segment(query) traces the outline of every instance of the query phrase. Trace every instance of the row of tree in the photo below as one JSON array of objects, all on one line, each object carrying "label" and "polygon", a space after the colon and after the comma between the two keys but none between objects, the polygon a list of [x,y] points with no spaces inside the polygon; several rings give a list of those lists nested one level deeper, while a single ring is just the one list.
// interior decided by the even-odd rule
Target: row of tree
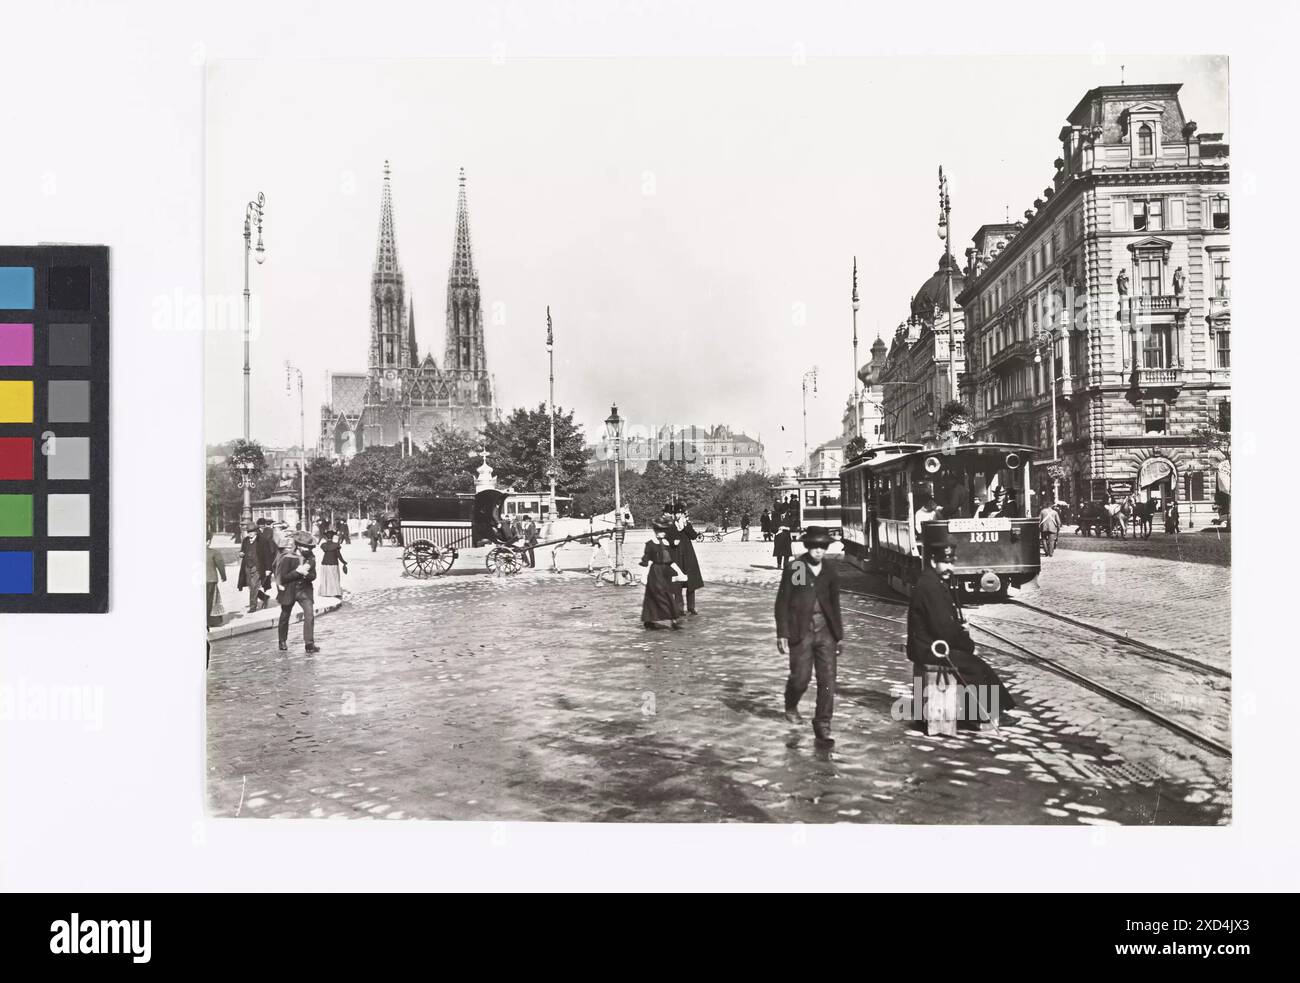
[{"label": "row of tree", "polygon": [[[553,470],[559,493],[573,497],[572,513],[588,517],[614,510],[614,476],[610,467],[589,468],[585,435],[572,413],[557,409],[555,421],[555,458],[550,455],[550,417],[544,403],[533,409],[517,408],[502,420],[488,423],[478,438],[451,427],[438,427],[425,444],[404,455],[398,447],[369,447],[345,461],[316,458],[306,466],[306,495],[312,512],[337,519],[344,516],[373,515],[394,511],[398,499],[472,492],[484,449],[498,485],[528,492],[548,491]],[[734,522],[747,513],[754,522],[772,499],[769,476],[751,473],[723,482],[706,472],[688,470],[682,462],[649,461],[643,473],[620,472],[621,496],[639,523],[659,516],[665,501],[684,500],[695,519],[717,522],[727,512]],[[208,466],[208,515],[212,528],[228,528],[238,518],[242,504],[241,462],[252,464],[252,500],[268,497],[281,485],[280,475],[266,470],[262,449],[255,443],[235,441],[218,449],[226,454],[225,464]]]}]

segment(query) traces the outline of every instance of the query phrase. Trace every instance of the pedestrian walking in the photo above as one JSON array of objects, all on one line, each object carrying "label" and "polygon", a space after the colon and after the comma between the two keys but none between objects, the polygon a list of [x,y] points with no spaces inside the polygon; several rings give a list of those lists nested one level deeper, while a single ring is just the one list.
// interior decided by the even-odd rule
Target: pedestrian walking
[{"label": "pedestrian walking", "polygon": [[750,531],[751,517],[747,512],[743,512],[740,519],[741,533],[741,542],[747,542],[750,540]]},{"label": "pedestrian walking", "polygon": [[274,581],[277,588],[277,601],[281,608],[278,626],[278,643],[280,651],[287,651],[288,631],[293,609],[296,605],[303,611],[303,638],[306,652],[310,654],[321,651],[314,643],[314,583],[317,573],[315,559],[311,549],[316,543],[310,533],[299,530],[284,540],[283,550],[276,563]]},{"label": "pedestrian walking", "polygon": [[772,516],[769,510],[765,508],[760,517],[760,531],[764,542],[771,541],[772,535]]},{"label": "pedestrian walking", "polygon": [[535,547],[539,537],[539,529],[531,514],[526,514],[520,528],[520,533],[525,544],[525,556],[528,567],[536,568],[535,553]]},{"label": "pedestrian walking", "polygon": [[341,545],[335,541],[335,531],[327,529],[324,542],[320,543],[322,555],[320,566],[320,592],[321,596],[342,597],[340,567],[343,574],[347,574],[347,564],[341,553]]},{"label": "pedestrian walking", "polygon": [[837,658],[840,653],[843,636],[838,573],[834,566],[823,561],[832,539],[824,527],[810,526],[800,540],[807,550],[785,567],[775,602],[775,616],[778,652],[789,657],[789,675],[786,683],[784,703],[786,720],[794,725],[805,722],[797,707],[815,673],[816,681],[816,702],[813,720],[814,738],[819,747],[834,745],[831,730],[836,682]]},{"label": "pedestrian walking", "polygon": [[[957,684],[964,685],[967,697],[966,706],[979,715],[977,719],[997,724],[999,713],[1015,708],[1015,702],[993,669],[975,654],[975,647],[954,602],[950,585],[955,559],[955,544],[945,526],[926,527],[923,543],[925,566],[912,591],[908,611],[908,632],[907,651],[916,679],[914,686],[918,691]],[[944,643],[936,653],[936,642]]]},{"label": "pedestrian walking", "polygon": [[237,581],[237,589],[243,591],[246,587],[249,592],[248,611],[252,613],[259,609],[259,595],[261,591],[262,571],[259,563],[258,548],[258,527],[250,522],[240,543],[239,561],[240,565]]},{"label": "pedestrian walking", "polygon": [[685,610],[688,615],[696,615],[696,591],[704,585],[701,570],[694,547],[693,542],[699,535],[691,523],[685,507],[679,504],[669,529],[668,538],[673,549],[677,566],[685,573],[687,580],[678,586],[679,607],[682,607],[681,596],[684,589],[685,597]]},{"label": "pedestrian walking", "polygon": [[646,586],[641,613],[641,619],[645,629],[681,628],[682,611],[676,584],[686,583],[687,577],[678,564],[668,538],[671,525],[662,521],[653,524],[654,538],[646,543],[640,565],[648,568],[646,576]]},{"label": "pedestrian walking", "polygon": [[1044,555],[1049,557],[1053,555],[1058,540],[1062,522],[1054,503],[1048,503],[1042,510],[1039,517],[1040,539]]},{"label": "pedestrian walking", "polygon": [[369,540],[372,553],[376,552],[380,541],[380,530],[378,522],[372,518],[368,524],[366,530],[366,534]]},{"label": "pedestrian walking", "polygon": [[1180,532],[1180,512],[1178,502],[1176,498],[1171,497],[1169,505],[1166,512],[1165,521],[1165,533],[1171,534]]},{"label": "pedestrian walking", "polygon": [[786,561],[792,554],[792,536],[788,526],[782,523],[777,529],[773,538],[774,545],[773,554],[776,558],[777,569],[783,569],[786,565]]},{"label": "pedestrian walking", "polygon": [[337,541],[342,545],[351,545],[350,530],[347,520],[340,520],[337,524]]},{"label": "pedestrian walking", "polygon": [[276,544],[275,529],[270,519],[258,519],[256,554],[259,576],[259,588],[257,592],[257,608],[252,610],[259,610],[267,608],[271,599],[270,593],[272,586],[274,568],[280,552]]},{"label": "pedestrian walking", "polygon": [[225,582],[227,578],[224,562],[219,552],[207,545],[206,580],[207,593],[206,598],[206,623],[208,627],[220,626],[224,609],[217,615],[216,610],[219,605],[219,582]]}]

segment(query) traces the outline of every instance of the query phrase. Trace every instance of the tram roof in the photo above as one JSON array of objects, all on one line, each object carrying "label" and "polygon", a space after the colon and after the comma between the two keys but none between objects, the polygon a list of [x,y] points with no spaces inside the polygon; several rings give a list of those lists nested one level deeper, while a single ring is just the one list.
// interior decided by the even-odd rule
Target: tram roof
[{"label": "tram roof", "polygon": [[965,452],[1012,451],[1033,455],[1038,453],[1039,448],[1017,443],[976,441],[948,446],[936,446],[928,447],[918,444],[902,444],[884,445],[870,448],[863,454],[847,463],[841,471],[846,471],[863,467],[877,468],[886,464],[890,464],[909,458],[931,455],[937,453]]}]

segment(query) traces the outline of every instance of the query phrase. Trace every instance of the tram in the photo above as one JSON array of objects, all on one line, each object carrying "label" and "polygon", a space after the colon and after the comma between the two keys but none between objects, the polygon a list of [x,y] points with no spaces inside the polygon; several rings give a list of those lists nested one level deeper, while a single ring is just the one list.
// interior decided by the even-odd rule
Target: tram
[{"label": "tram", "polygon": [[841,479],[837,476],[816,478],[798,477],[798,529],[805,530],[811,525],[826,527],[833,537],[839,535],[842,524],[841,497]]},{"label": "tram", "polygon": [[841,469],[842,520],[845,556],[856,565],[885,574],[892,586],[906,595],[922,571],[921,534],[926,525],[945,525],[957,546],[953,580],[960,599],[1006,600],[1009,586],[1020,586],[1036,578],[1039,572],[1038,520],[1031,515],[1030,476],[1034,448],[1019,444],[978,442],[930,449],[914,444],[892,444],[873,447]]}]

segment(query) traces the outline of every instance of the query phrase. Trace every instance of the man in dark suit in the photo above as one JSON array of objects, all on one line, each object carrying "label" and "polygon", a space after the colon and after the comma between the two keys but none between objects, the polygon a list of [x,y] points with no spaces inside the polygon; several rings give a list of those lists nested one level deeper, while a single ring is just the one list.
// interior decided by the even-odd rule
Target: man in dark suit
[{"label": "man in dark suit", "polygon": [[520,533],[526,545],[525,555],[528,566],[535,568],[536,564],[535,557],[535,546],[538,541],[538,527],[530,514],[526,514],[520,528]]},{"label": "man in dark suit", "polygon": [[315,541],[309,532],[297,531],[285,544],[284,551],[276,562],[274,579],[278,588],[277,599],[281,609],[278,624],[278,651],[287,651],[288,631],[294,605],[303,611],[303,635],[306,653],[313,654],[321,650],[314,644],[314,583],[317,573],[315,559],[312,551]]},{"label": "man in dark suit", "polygon": [[776,599],[775,612],[778,651],[789,656],[790,671],[785,690],[785,713],[787,721],[798,724],[804,721],[797,707],[815,671],[817,691],[813,728],[817,747],[832,747],[831,728],[836,678],[836,663],[843,637],[838,574],[833,566],[823,561],[831,540],[830,533],[822,527],[810,526],[800,541],[808,550],[785,566]]},{"label": "man in dark suit", "polygon": [[[996,722],[998,712],[1014,708],[1015,703],[994,670],[974,653],[975,647],[954,601],[950,586],[956,559],[954,543],[945,525],[927,525],[923,531],[925,566],[912,590],[909,604],[907,653],[917,675],[923,675],[927,668],[956,670],[960,683],[975,688],[972,694],[978,702],[979,711]],[[966,704],[975,710],[976,704],[968,700]]]}]

